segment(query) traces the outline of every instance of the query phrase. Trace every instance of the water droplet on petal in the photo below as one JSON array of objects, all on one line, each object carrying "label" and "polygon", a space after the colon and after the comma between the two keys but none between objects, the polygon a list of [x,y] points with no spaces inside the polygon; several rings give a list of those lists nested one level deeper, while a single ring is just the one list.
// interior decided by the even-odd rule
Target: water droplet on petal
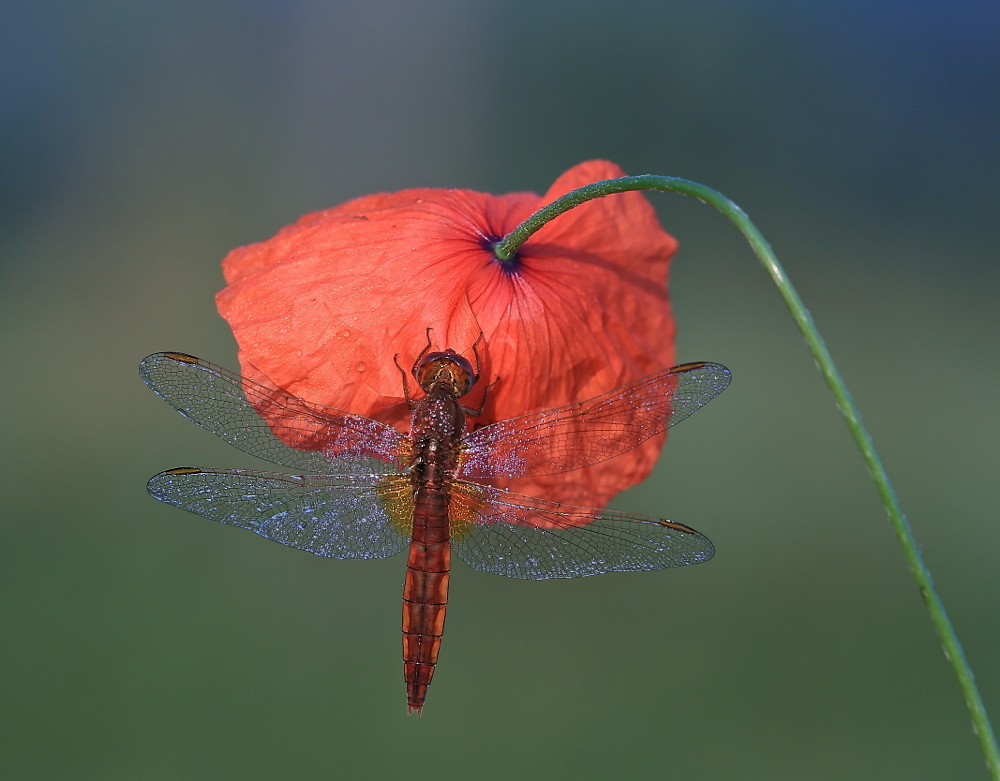
[{"label": "water droplet on petal", "polygon": [[367,368],[365,363],[363,362],[358,362],[355,366],[356,370],[359,372],[364,372]]},{"label": "water droplet on petal", "polygon": [[348,329],[344,329],[340,334],[341,337],[345,339],[349,338],[351,335],[351,331]]}]

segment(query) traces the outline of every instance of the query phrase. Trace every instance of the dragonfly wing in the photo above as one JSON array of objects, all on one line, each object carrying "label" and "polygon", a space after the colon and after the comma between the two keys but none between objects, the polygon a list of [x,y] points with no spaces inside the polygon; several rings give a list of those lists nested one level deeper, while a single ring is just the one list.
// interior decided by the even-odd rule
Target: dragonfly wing
[{"label": "dragonfly wing", "polygon": [[330,458],[357,458],[360,471],[378,469],[366,458],[396,463],[405,451],[409,441],[393,428],[378,421],[328,407],[313,405],[285,393],[262,386],[225,369],[186,354],[166,352],[150,355],[141,362],[139,372],[142,379],[151,389],[183,415],[241,450],[273,463],[306,472],[327,472],[331,470]]},{"label": "dragonfly wing", "polygon": [[723,366],[712,363],[693,363],[674,367],[638,380],[587,401],[498,422],[468,435],[460,475],[471,478],[508,477],[557,474],[602,462],[622,454],[688,417],[722,392],[730,383],[731,373]]},{"label": "dragonfly wing", "polygon": [[697,531],[675,522],[610,510],[575,507],[525,496],[482,485],[460,482],[453,484],[451,495],[452,546],[455,553],[473,569],[514,578],[533,580],[576,577],[612,572],[652,570],[694,564],[709,560],[714,554],[713,544]]},{"label": "dragonfly wing", "polygon": [[406,477],[398,476],[344,474],[339,476],[294,475],[230,469],[184,467],[163,472],[150,479],[147,488],[154,498],[218,522],[247,529],[271,540],[321,556],[362,559],[386,558],[400,552],[408,546],[407,523],[412,525],[412,508],[408,518],[399,510],[406,506],[407,496],[412,507],[412,490]]}]

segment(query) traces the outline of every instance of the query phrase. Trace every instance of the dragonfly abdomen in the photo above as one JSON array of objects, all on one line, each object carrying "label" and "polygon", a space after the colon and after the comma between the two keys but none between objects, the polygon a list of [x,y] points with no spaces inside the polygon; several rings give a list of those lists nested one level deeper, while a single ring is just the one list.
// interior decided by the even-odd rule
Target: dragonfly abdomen
[{"label": "dragonfly abdomen", "polygon": [[443,487],[425,487],[418,488],[415,496],[413,530],[403,595],[403,643],[404,675],[407,687],[409,713],[420,713],[437,663],[447,604],[450,569],[450,548],[448,514],[448,495]]}]

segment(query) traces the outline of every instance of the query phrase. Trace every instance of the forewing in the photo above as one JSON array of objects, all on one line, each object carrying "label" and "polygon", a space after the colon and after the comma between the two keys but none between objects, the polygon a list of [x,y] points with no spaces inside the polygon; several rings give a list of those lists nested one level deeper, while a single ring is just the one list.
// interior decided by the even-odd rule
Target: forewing
[{"label": "forewing", "polygon": [[[270,462],[305,472],[330,472],[332,458],[377,459],[383,462],[398,463],[408,444],[407,439],[393,428],[375,420],[335,409],[311,404],[290,395],[259,385],[223,368],[186,354],[169,352],[150,355],[140,363],[139,376],[152,390],[186,417],[239,449]],[[361,470],[377,468],[372,463],[362,462]]]},{"label": "forewing", "polygon": [[533,498],[482,485],[459,482],[451,487],[452,547],[457,556],[476,570],[527,580],[579,577],[609,572],[644,571],[695,564],[709,560],[714,554],[713,544],[698,532],[679,523],[616,511],[575,507]]},{"label": "forewing", "polygon": [[460,475],[471,478],[508,477],[556,474],[581,468],[621,455],[693,414],[727,387],[731,378],[729,370],[715,363],[693,363],[679,366],[638,380],[587,401],[498,422],[478,430],[467,436]]},{"label": "forewing", "polygon": [[151,478],[147,487],[153,498],[218,522],[247,529],[273,541],[318,555],[344,559],[373,559],[391,556],[405,549],[409,539],[405,533],[407,521],[412,524],[412,510],[409,519],[401,511],[408,499],[412,508],[412,491],[405,477],[395,476],[346,474],[334,477],[314,475],[291,475],[243,470],[183,467],[160,473]]}]

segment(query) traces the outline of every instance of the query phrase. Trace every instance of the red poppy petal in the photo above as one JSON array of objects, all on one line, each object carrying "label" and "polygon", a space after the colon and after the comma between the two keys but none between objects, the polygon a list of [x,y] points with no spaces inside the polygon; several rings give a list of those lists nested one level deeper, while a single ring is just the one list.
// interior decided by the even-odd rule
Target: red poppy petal
[{"label": "red poppy petal", "polygon": [[[575,187],[624,174],[615,164],[592,160],[565,172],[542,199],[528,192],[497,196],[463,190],[422,189],[372,195],[304,216],[269,240],[233,250],[222,263],[228,285],[217,297],[219,309],[234,330],[245,376],[314,402],[377,418],[405,430],[408,413],[394,356],[407,370],[426,344],[428,327],[435,350],[450,347],[471,356],[471,345],[483,333],[483,381],[462,402],[476,408],[488,383],[499,377],[478,425],[585,399],[673,364],[673,323],[665,288],[668,264],[677,243],[662,230],[649,203],[641,193],[624,193],[589,202],[547,224],[523,245],[512,263],[500,264],[492,254],[492,244],[541,206]],[[567,503],[603,505],[613,494],[646,477],[658,454],[662,437],[608,463],[560,476],[510,481],[511,489]]]}]

